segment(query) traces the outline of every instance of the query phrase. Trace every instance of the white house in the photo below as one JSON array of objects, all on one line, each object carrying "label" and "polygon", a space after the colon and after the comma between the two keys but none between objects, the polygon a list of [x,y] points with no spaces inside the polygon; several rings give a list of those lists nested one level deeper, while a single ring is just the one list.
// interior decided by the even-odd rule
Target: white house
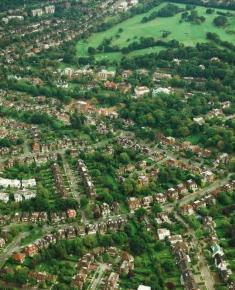
[{"label": "white house", "polygon": [[144,86],[139,86],[134,89],[135,95],[137,98],[142,97],[146,94],[147,94],[151,91],[150,90],[148,87]]},{"label": "white house", "polygon": [[158,233],[159,240],[164,240],[165,238],[170,236],[170,231],[168,229],[164,228],[161,228],[157,230],[157,235]]},{"label": "white house", "polygon": [[151,287],[142,285],[139,285],[137,290],[151,290]]},{"label": "white house", "polygon": [[5,202],[3,203],[7,203],[9,200],[9,194],[7,193],[0,193],[0,201]]},{"label": "white house", "polygon": [[23,198],[21,194],[17,193],[16,194],[15,192],[14,197],[15,202],[22,202],[23,200]]},{"label": "white house", "polygon": [[152,95],[153,97],[159,94],[170,94],[171,93],[171,89],[170,88],[166,88],[160,87],[158,88],[153,90]]}]

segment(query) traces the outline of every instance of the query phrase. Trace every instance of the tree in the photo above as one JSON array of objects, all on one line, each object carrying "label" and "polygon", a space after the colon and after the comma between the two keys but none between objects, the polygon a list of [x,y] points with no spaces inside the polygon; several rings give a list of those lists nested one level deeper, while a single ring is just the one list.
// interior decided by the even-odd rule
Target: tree
[{"label": "tree", "polygon": [[220,15],[216,17],[215,17],[213,21],[214,25],[220,27],[224,26],[226,25],[228,21],[227,17],[223,16],[224,15]]},{"label": "tree", "polygon": [[133,253],[137,255],[141,255],[146,249],[146,245],[145,241],[141,238],[137,236],[135,236],[131,238],[130,243],[130,248]]},{"label": "tree", "polygon": [[94,55],[96,53],[96,49],[92,47],[88,47],[88,52],[89,54]]}]

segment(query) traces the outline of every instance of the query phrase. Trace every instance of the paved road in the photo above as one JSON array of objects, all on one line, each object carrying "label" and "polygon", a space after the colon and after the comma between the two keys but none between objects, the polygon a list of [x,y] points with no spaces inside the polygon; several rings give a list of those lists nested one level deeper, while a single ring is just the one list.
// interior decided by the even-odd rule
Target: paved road
[{"label": "paved road", "polygon": [[[184,225],[184,226],[187,230],[187,231],[192,237],[192,244],[194,248],[194,249],[198,249],[198,265],[200,273],[207,289],[208,290],[215,290],[215,286],[214,288],[215,283],[213,275],[211,272],[203,253],[203,250],[198,240],[195,235],[195,231],[176,213],[174,213],[174,215],[177,221]],[[194,274],[196,282],[198,280],[196,276]]]},{"label": "paved road", "polygon": [[21,233],[13,239],[13,241],[4,249],[0,255],[0,268],[2,268],[5,263],[10,256],[16,251],[20,248],[20,244],[21,240],[30,234],[29,232],[23,232]]},{"label": "paved road", "polygon": [[88,290],[93,290],[98,289],[96,288],[100,285],[102,278],[102,277],[105,271],[109,269],[109,266],[106,264],[100,263],[102,264],[99,264],[94,274],[93,275],[90,285],[88,288]]}]

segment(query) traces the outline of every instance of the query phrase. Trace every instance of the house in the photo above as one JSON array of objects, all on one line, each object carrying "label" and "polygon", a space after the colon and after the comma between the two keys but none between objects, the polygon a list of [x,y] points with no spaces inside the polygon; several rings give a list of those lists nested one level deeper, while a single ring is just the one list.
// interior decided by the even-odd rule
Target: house
[{"label": "house", "polygon": [[154,81],[158,82],[163,79],[171,79],[172,77],[172,75],[171,74],[158,72],[156,72],[158,71],[154,72],[152,79]]},{"label": "house", "polygon": [[69,218],[75,218],[76,216],[76,210],[72,209],[68,209],[67,212],[68,219]]},{"label": "house", "polygon": [[204,184],[208,182],[210,183],[214,181],[215,178],[213,173],[211,171],[207,170],[207,171],[202,172],[201,176],[202,178],[202,183]]},{"label": "house", "polygon": [[119,274],[118,273],[112,272],[109,277],[107,281],[105,289],[107,290],[111,290],[118,289]]},{"label": "house", "polygon": [[54,5],[51,5],[47,6],[43,9],[45,9],[45,13],[48,14],[54,14],[55,10],[55,6]]},{"label": "house", "polygon": [[194,213],[194,207],[193,206],[189,204],[186,204],[182,206],[181,209],[182,214],[189,215],[195,214]]},{"label": "house", "polygon": [[128,201],[128,204],[129,208],[132,213],[138,209],[141,208],[141,203],[140,199],[134,197],[130,197]]},{"label": "house", "polygon": [[31,12],[33,17],[39,16],[37,17],[39,17],[43,15],[43,10],[41,9],[33,9]]},{"label": "house", "polygon": [[37,222],[37,220],[38,222],[39,212],[33,212],[30,218],[30,221],[33,222]]},{"label": "house", "polygon": [[206,207],[206,203],[204,199],[202,199],[194,201],[192,205],[193,205],[194,209],[197,210],[200,208],[204,207],[205,208]]},{"label": "house", "polygon": [[197,184],[194,182],[196,181],[194,181],[191,179],[186,181],[186,185],[189,190],[193,191],[193,192],[197,190],[198,188]]},{"label": "house", "polygon": [[22,253],[15,253],[12,257],[13,260],[18,263],[23,263],[25,259],[26,255]]},{"label": "house", "polygon": [[149,181],[149,180],[148,176],[144,175],[140,175],[142,176],[138,176],[138,183],[140,186],[144,186],[148,185]]},{"label": "house", "polygon": [[134,73],[130,70],[124,70],[121,75],[122,75],[123,80],[124,79],[127,79]]},{"label": "house", "polygon": [[159,228],[161,229],[157,229],[157,232],[159,240],[165,240],[165,238],[170,236],[170,231],[168,229],[164,228]]},{"label": "house", "polygon": [[107,89],[112,90],[117,90],[118,86],[117,84],[111,81],[107,81],[104,83],[104,87]]},{"label": "house", "polygon": [[224,254],[223,250],[220,246],[219,244],[215,243],[214,242],[211,246],[212,252],[212,256],[214,259],[215,255],[223,256]]},{"label": "house", "polygon": [[15,192],[14,197],[15,202],[22,202],[23,200],[23,198],[21,194],[16,193]]},{"label": "house", "polygon": [[139,98],[142,97],[150,92],[150,89],[148,87],[144,86],[139,86],[134,89],[135,95],[138,99]]},{"label": "house", "polygon": [[158,213],[157,216],[156,220],[158,224],[161,224],[166,223],[171,224],[171,222],[167,213]]},{"label": "house", "polygon": [[5,241],[3,238],[0,238],[0,249],[4,247],[6,242]]},{"label": "house", "polygon": [[20,180],[14,179],[9,179],[1,178],[0,176],[0,187],[6,188],[10,187],[11,188],[21,188],[21,184]]},{"label": "house", "polygon": [[155,202],[160,203],[165,203],[166,201],[166,196],[162,193],[158,193],[153,196]]},{"label": "house", "polygon": [[142,202],[142,206],[146,209],[150,208],[150,206],[153,201],[153,197],[151,196],[145,196],[147,197],[143,197]]},{"label": "house", "polygon": [[179,195],[178,197],[178,192],[175,190],[177,189],[171,188],[167,190],[166,194],[168,198],[170,201],[174,201],[178,199]]},{"label": "house", "polygon": [[29,244],[31,245],[26,246],[24,250],[24,253],[28,256],[32,257],[38,253],[38,249],[36,245],[33,244]]},{"label": "house", "polygon": [[7,193],[2,193],[1,191],[0,196],[0,201],[5,202],[3,203],[7,203],[9,200],[9,194]]},{"label": "house", "polygon": [[169,95],[171,92],[172,91],[171,88],[166,88],[160,87],[158,88],[153,90],[152,95],[154,97],[158,95],[159,94],[165,94]]},{"label": "house", "polygon": [[26,201],[27,200],[32,199],[36,197],[36,192],[26,191],[21,191],[22,195]]},{"label": "house", "polygon": [[122,1],[122,3],[121,1],[117,7],[117,11],[119,12],[123,12],[127,11],[128,7],[128,5],[126,1]]},{"label": "house", "polygon": [[98,78],[101,80],[105,81],[107,80],[115,77],[116,73],[115,71],[109,71],[104,69],[99,72],[98,73]]},{"label": "house", "polygon": [[201,126],[205,123],[205,121],[203,117],[197,117],[193,118],[193,121],[197,124]]},{"label": "house", "polygon": [[142,285],[139,285],[137,290],[151,290],[151,287]]},{"label": "house", "polygon": [[173,246],[177,243],[182,243],[183,241],[183,239],[181,235],[172,235],[168,237],[168,241],[170,242],[171,246]]},{"label": "house", "polygon": [[179,195],[186,195],[184,194],[188,193],[188,189],[187,189],[186,185],[185,185],[182,183],[181,183],[177,185],[176,188],[177,191]]}]

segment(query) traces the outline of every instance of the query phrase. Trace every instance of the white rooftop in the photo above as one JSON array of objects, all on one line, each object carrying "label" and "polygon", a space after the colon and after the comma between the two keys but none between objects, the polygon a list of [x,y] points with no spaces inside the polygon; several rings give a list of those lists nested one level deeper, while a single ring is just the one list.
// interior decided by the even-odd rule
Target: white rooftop
[{"label": "white rooftop", "polygon": [[136,290],[151,290],[151,287],[142,285],[139,285],[138,289]]}]

